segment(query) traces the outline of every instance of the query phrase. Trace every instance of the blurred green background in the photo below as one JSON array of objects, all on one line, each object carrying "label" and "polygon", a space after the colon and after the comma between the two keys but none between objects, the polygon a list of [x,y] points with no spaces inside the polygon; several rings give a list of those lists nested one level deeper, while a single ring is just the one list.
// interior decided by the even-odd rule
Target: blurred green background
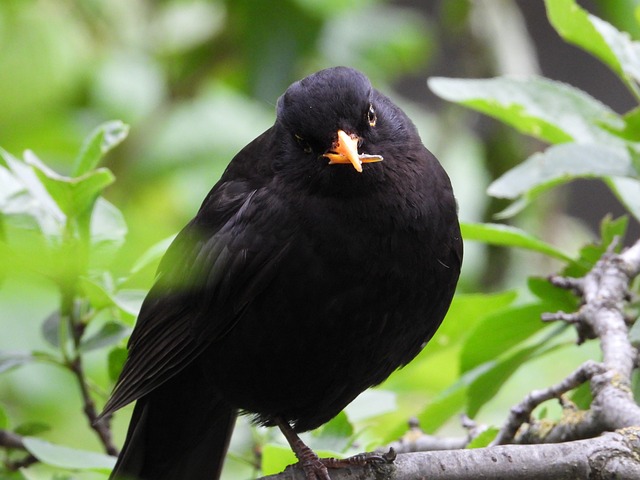
[{"label": "blurred green background", "polygon": [[[113,260],[112,272],[125,272],[148,247],[175,233],[190,219],[235,152],[272,124],[276,100],[291,82],[325,66],[348,65],[359,69],[406,110],[418,127],[425,144],[439,157],[451,176],[464,221],[485,221],[507,205],[486,195],[487,184],[542,146],[493,121],[439,100],[425,86],[428,76],[483,77],[507,74],[541,74],[577,85],[621,113],[632,107],[632,99],[603,66],[584,53],[561,42],[548,23],[542,1],[483,0],[397,1],[367,0],[216,0],[1,0],[0,5],[0,146],[18,157],[28,147],[60,173],[68,173],[83,138],[105,120],[120,119],[131,126],[128,140],[108,155],[105,164],[118,178],[105,195],[122,210],[129,229],[126,245]],[[41,436],[69,446],[99,450],[99,444],[83,421],[79,396],[68,373],[45,365],[35,365],[0,376],[0,400],[13,424],[44,421],[53,428]],[[607,212],[619,213],[623,210],[598,182],[585,180],[549,195],[515,219],[546,240],[571,251],[593,236],[594,228]],[[47,349],[39,334],[40,325],[58,302],[55,288],[23,271],[5,277],[0,289],[0,350]],[[519,255],[469,243],[460,292],[488,292],[524,284],[526,275],[552,272],[556,264],[536,255]],[[548,357],[545,364],[532,364],[514,383],[509,395],[495,404],[494,411],[483,411],[485,422],[499,421],[511,401],[516,400],[562,359]],[[600,0],[580,4],[635,36],[640,33],[633,15],[637,0]],[[104,351],[87,355],[88,369],[99,390],[108,388]],[[436,373],[426,373],[430,395],[446,387],[454,367],[444,360]],[[129,288],[149,288],[154,276],[150,267],[129,280]],[[116,418],[115,433],[120,444],[127,421],[124,413]],[[251,433],[240,427],[238,437],[251,444]],[[630,238],[638,237],[638,225],[632,224]],[[567,371],[581,361],[574,353]],[[581,352],[585,359],[594,352],[584,348]]]}]

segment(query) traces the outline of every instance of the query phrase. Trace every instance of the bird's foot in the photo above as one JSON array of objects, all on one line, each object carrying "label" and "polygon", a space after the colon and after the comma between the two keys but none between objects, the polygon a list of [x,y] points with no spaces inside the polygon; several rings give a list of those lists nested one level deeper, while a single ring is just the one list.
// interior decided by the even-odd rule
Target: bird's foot
[{"label": "bird's foot", "polygon": [[396,460],[397,455],[394,449],[390,448],[389,452],[383,454],[373,453],[362,453],[344,459],[328,458],[322,458],[318,460],[329,469],[355,467],[362,467],[372,465],[379,465],[392,463]]},{"label": "bird's foot", "polygon": [[319,458],[310,448],[305,446],[305,451],[300,452],[299,463],[305,473],[307,480],[331,480],[327,470],[354,467],[362,467],[392,463],[397,456],[395,451],[391,449],[386,454],[366,453],[358,454],[344,459],[330,458]]},{"label": "bird's foot", "polygon": [[322,461],[326,459],[321,459],[309,448],[310,455],[308,457],[299,459],[299,463],[304,471],[307,480],[331,480],[329,475],[327,466]]},{"label": "bird's foot", "polygon": [[362,467],[370,465],[376,465],[392,463],[396,457],[396,452],[391,448],[387,454],[367,453],[360,454],[343,459],[329,458],[319,458],[298,436],[287,422],[279,419],[276,422],[287,440],[299,461],[298,463],[302,468],[306,476],[307,480],[331,480],[327,469],[333,469],[353,467]]}]

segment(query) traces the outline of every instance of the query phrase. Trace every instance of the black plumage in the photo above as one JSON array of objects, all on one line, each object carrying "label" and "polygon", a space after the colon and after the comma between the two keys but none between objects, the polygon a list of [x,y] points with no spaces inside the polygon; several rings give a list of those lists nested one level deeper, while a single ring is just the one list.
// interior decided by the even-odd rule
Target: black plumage
[{"label": "black plumage", "polygon": [[[387,97],[372,88],[366,76],[347,67],[322,70],[291,85],[278,102],[276,123],[239,152],[205,199],[195,218],[180,232],[161,262],[156,282],[144,302],[130,342],[128,358],[103,416],[137,399],[127,438],[112,478],[212,480],[218,478],[237,412],[247,412],[261,425],[279,425],[292,439],[289,424],[297,433],[316,428],[332,418],[365,389],[380,382],[415,357],[439,326],[451,302],[463,257],[454,196],[448,177],[437,160],[423,145],[413,124]],[[314,456],[294,448],[303,461],[309,478],[329,478]]]}]

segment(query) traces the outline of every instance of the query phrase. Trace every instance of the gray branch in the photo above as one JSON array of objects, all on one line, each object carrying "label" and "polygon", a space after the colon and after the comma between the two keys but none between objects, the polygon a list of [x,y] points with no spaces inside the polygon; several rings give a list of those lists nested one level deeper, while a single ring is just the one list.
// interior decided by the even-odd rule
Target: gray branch
[{"label": "gray branch", "polygon": [[558,384],[549,388],[542,390],[535,390],[529,393],[521,403],[511,408],[510,414],[504,426],[491,444],[496,445],[501,445],[511,443],[515,443],[515,438],[519,428],[526,423],[531,422],[531,415],[534,409],[542,403],[553,398],[559,398],[565,393],[579,386],[599,373],[604,373],[605,369],[599,362],[588,361]]},{"label": "gray branch", "polygon": [[[628,338],[628,321],[624,307],[630,295],[629,288],[632,281],[640,272],[640,241],[619,255],[609,250],[583,279],[552,277],[551,281],[559,287],[569,289],[581,295],[582,305],[576,313],[559,312],[542,316],[544,321],[564,321],[576,326],[579,343],[586,338],[596,338],[600,343],[603,361],[599,363],[591,361],[586,363],[559,384],[543,390],[532,392],[518,405],[512,408],[508,419],[494,443],[551,443],[591,437],[604,432],[631,426],[640,426],[640,406],[635,402],[631,390],[631,376],[639,354]],[[566,415],[556,424],[549,426],[548,422],[539,423],[529,418],[534,408],[546,400],[556,398],[589,380],[593,401],[588,412],[565,408]]]},{"label": "gray branch", "polygon": [[461,415],[461,424],[468,432],[467,436],[451,437],[446,437],[427,434],[421,429],[417,418],[410,419],[408,432],[400,439],[376,450],[376,453],[381,454],[387,452],[391,449],[398,454],[405,453],[445,450],[454,450],[466,448],[469,443],[487,428],[485,425],[480,425],[466,415]]},{"label": "gray branch", "polygon": [[[640,479],[640,428],[629,428],[590,439],[557,444],[529,445],[510,445],[476,449],[399,454],[394,463],[384,465],[330,470],[331,480],[414,480],[418,479],[441,480],[513,479],[524,480],[535,480],[546,478],[557,480],[571,480],[593,478],[615,478],[619,480]],[[306,480],[303,471],[296,466],[289,467],[282,473],[266,477],[261,480]]]}]

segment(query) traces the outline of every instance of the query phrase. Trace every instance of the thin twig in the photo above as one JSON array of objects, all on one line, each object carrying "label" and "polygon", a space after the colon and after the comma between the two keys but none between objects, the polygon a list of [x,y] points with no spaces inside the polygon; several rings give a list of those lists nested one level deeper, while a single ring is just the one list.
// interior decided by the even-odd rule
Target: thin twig
[{"label": "thin twig", "polygon": [[583,291],[584,287],[584,281],[582,278],[564,277],[553,275],[549,277],[549,281],[555,286],[568,290],[572,291],[577,296],[582,296]]},{"label": "thin twig", "polygon": [[22,468],[24,468],[38,462],[38,459],[30,453],[29,453],[24,444],[22,436],[13,432],[1,429],[0,430],[0,447],[8,449],[20,450],[28,453],[27,455],[20,459],[16,460],[5,460],[4,464],[5,468],[11,471],[16,471]]},{"label": "thin twig", "polygon": [[491,445],[501,445],[511,443],[514,441],[518,429],[524,424],[530,421],[531,414],[535,408],[544,402],[554,398],[559,398],[565,393],[581,385],[592,378],[595,375],[604,372],[605,368],[602,364],[592,361],[587,361],[576,370],[559,383],[546,389],[536,390],[531,392],[517,405],[511,408],[509,417]]},{"label": "thin twig", "polygon": [[98,414],[95,403],[91,397],[89,389],[82,364],[81,357],[77,356],[75,360],[68,366],[75,376],[80,389],[83,401],[83,410],[90,426],[97,434],[106,452],[110,455],[117,456],[119,451],[113,442],[108,418],[103,418],[98,421]]},{"label": "thin twig", "polygon": [[465,436],[455,437],[447,437],[431,435],[426,433],[421,429],[417,418],[411,418],[409,421],[409,429],[400,440],[391,443],[377,449],[376,452],[381,453],[392,449],[397,453],[404,453],[463,449],[473,440],[487,429],[487,426],[479,424],[464,414],[460,416],[461,425],[469,433]]},{"label": "thin twig", "polygon": [[2,429],[0,429],[0,446],[11,449],[17,449],[26,450],[21,436],[13,432]]}]

